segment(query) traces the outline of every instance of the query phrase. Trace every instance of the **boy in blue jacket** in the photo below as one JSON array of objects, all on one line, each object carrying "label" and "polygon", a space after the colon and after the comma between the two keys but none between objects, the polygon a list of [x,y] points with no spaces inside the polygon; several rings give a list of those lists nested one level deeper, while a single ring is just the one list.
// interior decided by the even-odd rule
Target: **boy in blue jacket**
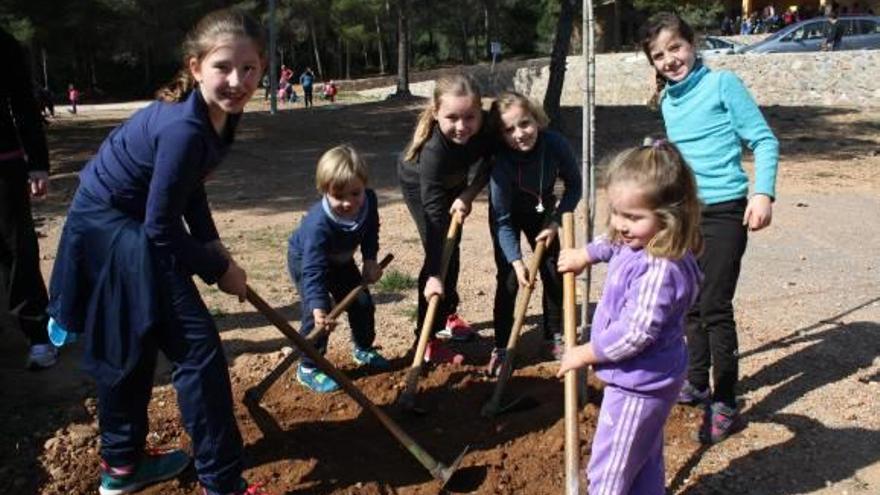
[{"label": "boy in blue jacket", "polygon": [[[290,236],[288,248],[288,269],[302,300],[302,321],[300,333],[307,336],[315,326],[332,328],[336,323],[327,317],[332,305],[331,300],[340,301],[354,288],[364,282],[373,283],[381,277],[382,271],[377,262],[379,221],[375,191],[366,188],[368,177],[366,163],[353,148],[343,145],[327,150],[319,160],[316,173],[316,187],[323,197],[310,208],[298,229]],[[368,291],[364,290],[347,310],[354,345],[353,358],[359,364],[386,370],[390,364],[372,345],[375,337],[374,304]],[[313,361],[304,356],[297,370],[297,380],[317,393],[330,393],[340,388],[334,380],[316,368]],[[358,270],[353,255],[360,245],[363,262],[363,272]],[[328,338],[324,337],[315,344],[320,352],[325,353]]]}]

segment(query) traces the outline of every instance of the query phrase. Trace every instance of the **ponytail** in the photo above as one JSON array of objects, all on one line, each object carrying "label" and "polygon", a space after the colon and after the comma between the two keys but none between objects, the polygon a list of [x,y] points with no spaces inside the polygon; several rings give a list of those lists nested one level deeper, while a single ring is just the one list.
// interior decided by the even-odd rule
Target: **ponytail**
[{"label": "ponytail", "polygon": [[404,160],[408,162],[414,161],[418,156],[424,144],[430,137],[434,121],[434,107],[430,105],[424,108],[420,114],[412,139],[405,151],[404,156]]},{"label": "ponytail", "polygon": [[156,99],[169,103],[173,103],[183,101],[192,89],[196,86],[196,82],[193,77],[188,67],[180,70],[172,80],[158,90],[155,95]]},{"label": "ponytail", "polygon": [[655,71],[655,84],[654,91],[647,104],[650,109],[655,111],[659,109],[660,105],[661,98],[662,92],[667,84],[667,80],[661,75]]}]

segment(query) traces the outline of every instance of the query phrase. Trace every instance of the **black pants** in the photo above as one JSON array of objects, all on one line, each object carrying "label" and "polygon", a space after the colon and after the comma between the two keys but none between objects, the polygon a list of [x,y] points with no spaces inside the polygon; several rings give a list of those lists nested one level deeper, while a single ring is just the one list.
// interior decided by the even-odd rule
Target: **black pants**
[{"label": "black pants", "polygon": [[304,99],[304,103],[305,107],[311,107],[313,104],[313,86],[309,85],[307,86],[303,86]]},{"label": "black pants", "polygon": [[[449,264],[444,284],[444,295],[438,307],[431,331],[432,338],[439,331],[444,328],[447,317],[456,312],[459,302],[459,296],[457,290],[457,284],[460,266],[460,251],[459,246],[461,237],[459,233]],[[405,202],[417,226],[423,249],[427,254],[427,222],[421,200],[420,184],[401,181],[401,188]],[[427,312],[428,303],[424,296],[424,289],[429,276],[427,269],[427,259],[425,259],[421,268],[418,281],[418,318],[415,333],[418,338]]]},{"label": "black pants", "polygon": [[[494,324],[495,345],[498,349],[506,347],[513,324],[515,305],[519,287],[518,279],[511,263],[506,260],[498,239],[494,211],[490,207],[490,223],[497,274],[493,316]],[[558,237],[548,247],[539,268],[543,291],[542,303],[543,313],[543,329],[545,340],[556,334],[560,333],[561,323],[562,282],[556,266],[560,249]],[[512,225],[518,238],[523,233],[534,253],[535,238],[545,226],[545,215],[537,212],[531,211],[512,213]]]},{"label": "black pants", "polygon": [[9,325],[18,326],[26,335],[30,341],[31,345],[48,343],[46,309],[48,297],[44,281],[40,269],[39,248],[32,217],[25,162],[0,162],[0,328]]},{"label": "black pants", "polygon": [[713,400],[722,402],[730,406],[735,406],[735,387],[738,380],[738,344],[732,300],[734,296],[741,267],[741,260],[747,244],[747,229],[742,223],[747,200],[743,199],[706,206],[703,210],[701,228],[705,244],[699,263],[704,275],[699,299],[688,314],[686,326],[689,355],[688,381],[700,390],[709,386],[709,371],[711,366],[714,389]]}]

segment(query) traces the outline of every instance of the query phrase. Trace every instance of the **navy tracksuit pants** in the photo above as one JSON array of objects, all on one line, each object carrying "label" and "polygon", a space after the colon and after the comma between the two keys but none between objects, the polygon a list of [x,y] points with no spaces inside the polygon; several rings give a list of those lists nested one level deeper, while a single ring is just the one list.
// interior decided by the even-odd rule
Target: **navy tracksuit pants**
[{"label": "navy tracksuit pants", "polygon": [[[368,290],[363,290],[358,297],[346,310],[354,344],[361,349],[371,349],[375,338],[375,307],[371,296]],[[325,279],[328,291],[336,303],[340,302],[350,291],[361,284],[363,279],[353,259],[341,265],[329,264]],[[298,332],[305,337],[310,333],[315,326],[312,307],[303,299],[301,306],[301,326]],[[302,276],[302,259],[295,256],[288,255],[288,269],[301,297],[303,293],[301,284]],[[316,349],[323,354],[327,352],[327,336],[316,342]],[[315,367],[314,362],[304,355],[300,363],[306,367]]]},{"label": "navy tracksuit pants", "polygon": [[191,277],[176,270],[161,258],[156,260],[157,281],[162,291],[161,303],[162,322],[144,338],[140,359],[134,369],[120,383],[110,386],[98,381],[98,401],[101,436],[101,456],[110,466],[122,466],[134,463],[141,457],[148,429],[147,408],[150,399],[158,351],[162,351],[174,365],[172,376],[184,425],[191,439],[198,478],[207,489],[221,493],[233,492],[240,487],[242,464],[242,440],[235,420],[229,374],[218,331]]}]

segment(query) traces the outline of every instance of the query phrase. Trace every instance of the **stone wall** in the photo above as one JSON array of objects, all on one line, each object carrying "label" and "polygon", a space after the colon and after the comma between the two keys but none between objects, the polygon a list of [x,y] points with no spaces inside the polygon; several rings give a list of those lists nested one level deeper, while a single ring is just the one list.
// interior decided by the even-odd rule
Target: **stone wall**
[{"label": "stone wall", "polygon": [[[707,58],[706,64],[714,69],[726,69],[735,72],[745,82],[761,106],[880,106],[880,50],[864,51],[730,55]],[[653,76],[652,70],[642,53],[617,53],[596,55],[596,102],[601,105],[643,105],[650,96]],[[499,64],[492,73],[488,64],[464,68],[478,79],[488,95],[506,89],[515,89],[540,101],[546,91],[549,69],[549,58]],[[583,57],[568,57],[567,75],[563,89],[562,105],[575,106],[582,104],[585,85]],[[411,91],[418,96],[429,96],[433,88],[433,80],[411,83]],[[362,93],[380,97],[393,92],[394,87],[363,90]]]}]

